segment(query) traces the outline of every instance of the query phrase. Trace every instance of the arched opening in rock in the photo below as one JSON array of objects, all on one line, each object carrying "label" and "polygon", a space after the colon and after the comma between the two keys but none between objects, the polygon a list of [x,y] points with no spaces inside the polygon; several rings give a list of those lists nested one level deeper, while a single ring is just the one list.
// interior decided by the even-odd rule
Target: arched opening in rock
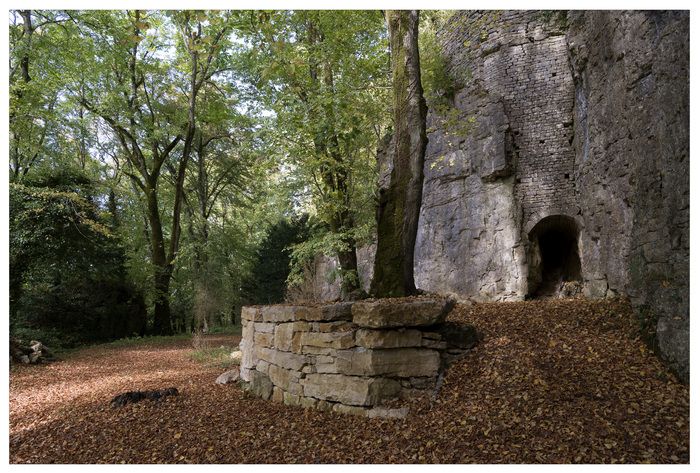
[{"label": "arched opening in rock", "polygon": [[529,295],[535,297],[553,295],[558,293],[564,282],[581,282],[581,265],[578,248],[579,230],[577,222],[571,217],[564,215],[553,215],[543,219],[535,225],[528,235],[530,243],[528,288]]}]

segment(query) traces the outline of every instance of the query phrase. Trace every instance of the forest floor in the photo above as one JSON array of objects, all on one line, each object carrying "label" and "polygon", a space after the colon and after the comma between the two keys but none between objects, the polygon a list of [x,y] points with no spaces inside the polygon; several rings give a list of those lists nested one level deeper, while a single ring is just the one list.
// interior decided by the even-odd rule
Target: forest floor
[{"label": "forest floor", "polygon": [[[194,361],[191,341],[182,338],[150,344],[96,346],[73,353],[58,363],[12,368],[10,380],[10,462],[15,463],[469,463],[687,463],[689,459],[689,388],[677,382],[633,334],[633,323],[628,306],[619,302],[545,300],[528,302],[480,304],[456,307],[449,319],[474,324],[485,338],[470,354],[450,367],[436,401],[412,401],[410,416],[406,420],[369,419],[286,406],[246,396],[237,385],[214,385],[222,368]],[[108,403],[115,395],[128,390],[160,389],[175,386],[181,394],[160,402],[146,401],[114,409]],[[206,341],[213,347],[237,344],[238,337],[210,336]]]}]

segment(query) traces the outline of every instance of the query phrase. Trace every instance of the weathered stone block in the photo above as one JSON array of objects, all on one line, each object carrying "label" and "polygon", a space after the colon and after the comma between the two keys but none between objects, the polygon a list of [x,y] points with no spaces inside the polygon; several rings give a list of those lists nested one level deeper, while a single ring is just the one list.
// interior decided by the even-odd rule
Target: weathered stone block
[{"label": "weathered stone block", "polygon": [[301,334],[309,330],[309,322],[286,322],[288,323],[279,324],[275,329],[275,346],[278,350],[287,351],[291,351],[297,353],[301,352]]},{"label": "weathered stone block", "polygon": [[343,320],[347,321],[351,320],[352,315],[351,312],[352,302],[343,302],[339,303],[335,303],[318,306],[303,307],[304,310],[300,311],[297,316],[297,320],[314,321],[322,322]]},{"label": "weathered stone block", "polygon": [[273,305],[269,306],[263,306],[261,309],[262,322],[271,322],[276,323],[293,321],[298,320],[297,315],[305,309],[301,306],[293,305]]},{"label": "weathered stone block", "polygon": [[275,324],[273,323],[268,323],[260,322],[258,323],[254,323],[254,329],[256,333],[272,333],[274,332]]},{"label": "weathered stone block", "polygon": [[254,342],[256,346],[269,347],[273,346],[274,338],[273,333],[264,333],[255,333],[254,338]]},{"label": "weathered stone block", "polygon": [[320,411],[331,411],[333,407],[334,404],[330,402],[322,400],[318,400],[317,404],[316,405],[316,409]]},{"label": "weathered stone block", "polygon": [[335,356],[323,355],[318,355],[316,358],[316,363],[319,364],[327,364],[334,363],[335,359]]},{"label": "weathered stone block", "polygon": [[423,339],[439,340],[442,338],[441,334],[437,332],[422,332]]},{"label": "weathered stone block", "polygon": [[447,342],[438,340],[427,339],[423,339],[421,345],[423,347],[438,350],[443,350],[447,348]]},{"label": "weathered stone block", "polygon": [[301,397],[300,400],[300,406],[303,408],[308,409],[308,408],[312,409],[316,408],[317,405],[319,401],[317,399],[305,397]]},{"label": "weathered stone block", "polygon": [[283,401],[285,405],[290,406],[299,406],[300,402],[301,396],[289,393],[290,392],[284,392],[283,395]]},{"label": "weathered stone block", "polygon": [[357,326],[350,322],[342,321],[337,322],[324,322],[314,323],[314,331],[325,332],[344,332],[351,331],[357,328]]},{"label": "weathered stone block", "polygon": [[274,332],[274,346],[278,349],[284,351],[292,351],[292,344],[294,329],[294,323],[290,322],[277,325]]},{"label": "weathered stone block", "polygon": [[241,320],[245,321],[262,322],[262,317],[260,307],[248,306],[244,306],[241,310]]},{"label": "weathered stone block", "polygon": [[449,299],[439,299],[403,299],[368,301],[355,302],[352,307],[352,321],[361,327],[372,328],[383,328],[428,326],[443,322],[454,305],[453,301]]},{"label": "weathered stone block", "polygon": [[335,356],[337,350],[333,348],[325,348],[310,346],[302,346],[301,353],[305,354],[314,355],[331,356]]},{"label": "weathered stone block", "polygon": [[255,355],[254,334],[255,336],[254,323],[251,322],[242,328],[242,338],[239,345],[241,349],[240,376],[243,381],[249,382],[250,380],[249,374],[251,369],[254,369],[258,360]]},{"label": "weathered stone block", "polygon": [[240,374],[239,370],[236,366],[235,368],[225,372],[220,375],[215,381],[216,384],[229,384],[239,380]]},{"label": "weathered stone block", "polygon": [[268,374],[269,367],[270,365],[267,361],[261,360],[259,360],[255,368],[258,371],[265,374]]},{"label": "weathered stone block", "polygon": [[409,381],[412,388],[419,389],[434,389],[437,383],[437,376],[430,377],[412,377]]},{"label": "weathered stone block", "polygon": [[274,349],[270,349],[262,347],[257,347],[256,352],[259,358],[264,360],[270,363],[286,369],[299,371],[309,361],[306,356],[292,353],[279,351]]},{"label": "weathered stone block", "polygon": [[377,404],[379,401],[392,398],[398,395],[401,387],[397,381],[385,378],[366,378],[336,374],[311,374],[303,378],[300,382],[304,389],[304,396],[330,401],[339,402],[347,405],[364,406]]},{"label": "weathered stone block", "polygon": [[292,336],[291,347],[291,351],[298,354],[302,353],[303,344],[302,346],[301,341],[301,340],[303,332],[295,332]]},{"label": "weathered stone block", "polygon": [[251,378],[250,385],[250,392],[254,395],[263,399],[266,400],[270,399],[271,395],[272,395],[273,385],[268,376],[255,370],[250,370],[250,377]]},{"label": "weathered stone block", "polygon": [[297,382],[302,374],[298,371],[290,370],[282,368],[276,365],[270,365],[268,371],[268,375],[270,379],[274,385],[279,387],[285,391],[290,391],[289,387],[290,383]]},{"label": "weathered stone block", "polygon": [[382,330],[360,329],[356,331],[356,345],[367,348],[389,348],[412,347],[417,347],[421,346],[422,333],[418,330]]},{"label": "weathered stone block", "polygon": [[274,386],[276,387],[273,387],[272,397],[271,398],[273,402],[282,403],[284,400],[284,391],[278,387]]},{"label": "weathered stone block", "polygon": [[346,349],[355,346],[354,336],[354,332],[330,332],[326,333],[318,332],[304,332],[301,336],[301,343],[304,347],[308,346],[324,348]]},{"label": "weathered stone block", "polygon": [[340,372],[350,375],[367,376],[386,375],[390,376],[405,377],[433,376],[437,374],[440,364],[440,357],[439,352],[433,350],[420,348],[402,348],[387,350],[375,350],[359,348],[352,350],[338,350],[336,364]]},{"label": "weathered stone block", "polygon": [[290,381],[288,388],[288,392],[292,394],[302,396],[303,394],[303,389],[302,385],[298,382],[296,382],[292,381],[291,383]]},{"label": "weathered stone block", "polygon": [[335,361],[328,363],[317,363],[315,366],[317,374],[318,373],[332,373],[336,374],[341,372],[340,371],[338,366]]}]

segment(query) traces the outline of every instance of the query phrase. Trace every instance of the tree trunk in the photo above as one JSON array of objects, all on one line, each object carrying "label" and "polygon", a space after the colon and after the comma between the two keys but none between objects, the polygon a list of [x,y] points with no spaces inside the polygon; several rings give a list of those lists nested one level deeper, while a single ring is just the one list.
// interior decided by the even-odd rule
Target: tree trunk
[{"label": "tree trunk", "polygon": [[26,83],[30,82],[31,78],[29,71],[29,57],[31,46],[31,42],[34,29],[32,22],[31,10],[21,10],[20,12],[23,22],[23,29],[26,40],[27,46],[20,61],[21,75],[24,82]]},{"label": "tree trunk", "polygon": [[172,266],[168,262],[166,255],[157,197],[154,186],[149,185],[145,190],[148,207],[148,218],[150,230],[150,234],[154,279],[154,333],[161,335],[168,335],[172,333],[171,316],[169,302],[169,289]]},{"label": "tree trunk", "polygon": [[417,10],[405,11],[387,11],[386,15],[389,31],[393,80],[395,133],[393,155],[393,168],[388,189],[381,194],[377,216],[378,239],[371,293],[377,297],[400,297],[416,293],[413,270],[414,252],[422,195],[424,158],[427,144],[426,127],[426,107],[420,77],[420,65],[418,47],[418,30],[419,14]]},{"label": "tree trunk", "polygon": [[154,333],[160,335],[170,335],[173,333],[171,319],[171,314],[169,302],[169,290],[171,275],[169,268],[164,268],[156,266],[154,276],[155,297],[154,306]]}]

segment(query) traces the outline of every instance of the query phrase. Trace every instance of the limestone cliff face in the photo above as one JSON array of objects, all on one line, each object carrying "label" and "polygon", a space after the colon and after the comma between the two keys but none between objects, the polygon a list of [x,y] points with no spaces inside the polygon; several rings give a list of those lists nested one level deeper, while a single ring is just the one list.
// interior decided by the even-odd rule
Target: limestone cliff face
[{"label": "limestone cliff face", "polygon": [[430,113],[431,131],[426,159],[424,197],[416,254],[416,277],[418,286],[431,292],[449,292],[479,300],[522,299],[528,292],[527,234],[544,216],[561,214],[577,216],[573,178],[574,154],[571,139],[573,132],[573,82],[569,68],[565,31],[559,21],[546,21],[540,12],[460,12],[453,17],[440,37],[448,63],[449,74],[456,80],[457,89],[452,103]]},{"label": "limestone cliff face", "polygon": [[[518,300],[568,280],[579,281],[585,297],[629,296],[665,358],[683,378],[688,376],[689,260],[689,16],[687,12],[486,12],[456,12],[439,36],[456,89],[454,97],[429,112],[423,200],[415,252],[415,279],[419,289],[478,300]],[[372,259],[371,251],[365,251],[364,259]]]},{"label": "limestone cliff face", "polygon": [[[580,203],[586,235],[582,240],[582,259],[596,279],[606,281],[608,290],[628,295],[653,334],[655,330],[659,351],[682,377],[688,378],[689,329],[689,12],[657,12],[591,12],[570,14],[567,38],[576,92],[575,133],[577,198]],[[591,290],[591,295],[598,296],[607,288],[602,284]]]}]

